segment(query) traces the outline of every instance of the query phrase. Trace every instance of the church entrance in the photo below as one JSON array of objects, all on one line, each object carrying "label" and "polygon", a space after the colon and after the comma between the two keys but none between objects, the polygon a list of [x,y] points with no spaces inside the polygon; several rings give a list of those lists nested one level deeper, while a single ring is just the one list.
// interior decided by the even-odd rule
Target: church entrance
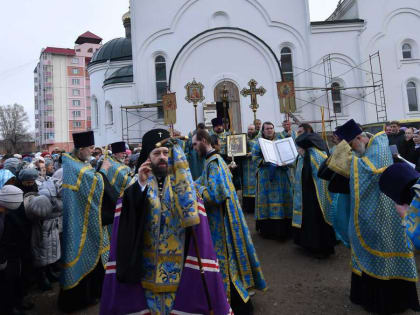
[{"label": "church entrance", "polygon": [[222,117],[223,115],[223,105],[222,95],[224,86],[228,92],[228,114],[232,133],[237,134],[242,133],[242,126],[241,115],[239,88],[233,83],[228,81],[220,82],[216,87],[214,91],[214,99],[218,106],[218,112],[222,110]]}]

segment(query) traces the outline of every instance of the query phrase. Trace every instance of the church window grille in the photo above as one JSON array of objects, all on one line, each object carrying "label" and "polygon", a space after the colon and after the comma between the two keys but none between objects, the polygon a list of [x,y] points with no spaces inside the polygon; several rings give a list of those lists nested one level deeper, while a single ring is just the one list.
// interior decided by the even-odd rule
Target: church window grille
[{"label": "church window grille", "polygon": [[[166,93],[167,89],[167,82],[166,59],[162,56],[157,56],[155,59],[155,64],[156,82],[157,102],[162,102],[162,96]],[[162,107],[158,107],[158,117],[159,119],[163,118],[163,111]]]},{"label": "church window grille", "polygon": [[341,87],[339,83],[335,82],[331,84],[332,92],[333,109],[334,113],[338,114],[342,113],[342,102]]},{"label": "church window grille", "polygon": [[411,59],[412,57],[412,48],[410,44],[406,43],[402,46],[403,59]]},{"label": "church window grille", "polygon": [[294,80],[293,71],[292,50],[288,47],[283,47],[281,51],[281,65],[284,78],[285,81],[292,81]]},{"label": "church window grille", "polygon": [[419,109],[418,103],[417,86],[415,82],[408,82],[407,87],[407,91],[409,110],[410,112],[414,111],[418,111]]}]

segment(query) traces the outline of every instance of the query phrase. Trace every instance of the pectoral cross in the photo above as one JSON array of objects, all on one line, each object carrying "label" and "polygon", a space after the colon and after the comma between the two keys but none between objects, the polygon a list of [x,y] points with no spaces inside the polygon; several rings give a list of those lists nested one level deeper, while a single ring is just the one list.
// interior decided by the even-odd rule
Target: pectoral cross
[{"label": "pectoral cross", "polygon": [[250,86],[250,90],[245,88],[241,91],[241,95],[245,97],[250,96],[251,96],[251,102],[250,107],[254,113],[254,120],[256,120],[256,114],[257,110],[259,107],[257,100],[257,95],[263,96],[266,92],[266,89],[262,86],[258,89],[257,86],[258,82],[253,79],[251,79],[248,84]]},{"label": "pectoral cross", "polygon": [[162,134],[164,133],[160,132],[158,134],[160,138],[162,138]]}]

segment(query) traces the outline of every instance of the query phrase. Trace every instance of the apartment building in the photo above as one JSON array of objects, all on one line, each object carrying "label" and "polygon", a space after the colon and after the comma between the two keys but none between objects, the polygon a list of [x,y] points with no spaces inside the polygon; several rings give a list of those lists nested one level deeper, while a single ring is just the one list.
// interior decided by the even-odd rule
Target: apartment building
[{"label": "apartment building", "polygon": [[69,151],[73,148],[72,133],[85,131],[91,129],[91,118],[90,79],[87,71],[87,67],[93,55],[102,45],[102,38],[88,31],[78,37],[73,48],[46,47],[42,50],[38,64],[34,71],[35,115],[36,145],[41,149],[51,151],[55,146]]}]

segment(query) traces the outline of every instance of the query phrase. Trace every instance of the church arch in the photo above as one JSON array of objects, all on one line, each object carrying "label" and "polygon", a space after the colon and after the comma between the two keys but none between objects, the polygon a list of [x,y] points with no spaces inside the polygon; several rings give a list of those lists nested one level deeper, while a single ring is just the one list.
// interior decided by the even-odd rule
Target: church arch
[{"label": "church arch", "polygon": [[271,47],[264,41],[256,35],[244,29],[233,27],[218,27],[220,28],[215,28],[207,30],[198,34],[186,42],[181,48],[178,52],[171,66],[169,77],[169,89],[171,89],[172,79],[173,72],[178,60],[185,50],[196,40],[205,35],[213,32],[224,31],[230,31],[243,34],[247,37],[250,37],[255,40],[264,47],[269,53],[272,57],[272,61],[277,65],[280,76],[283,81],[283,75],[281,66],[279,61],[275,53]]}]

